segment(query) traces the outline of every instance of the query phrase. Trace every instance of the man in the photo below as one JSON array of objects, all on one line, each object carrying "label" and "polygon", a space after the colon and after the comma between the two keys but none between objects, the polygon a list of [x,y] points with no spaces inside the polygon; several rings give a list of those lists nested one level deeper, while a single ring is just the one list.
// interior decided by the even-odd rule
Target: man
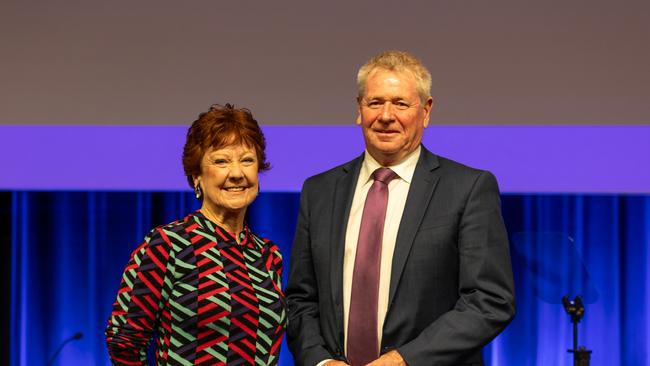
[{"label": "man", "polygon": [[286,294],[289,308],[288,342],[297,365],[411,365],[482,365],[481,349],[507,325],[514,315],[513,283],[507,236],[501,215],[498,185],[490,172],[473,169],[430,153],[420,144],[433,104],[430,94],[431,76],[419,60],[404,52],[390,51],[375,56],[359,70],[357,81],[359,90],[357,123],[362,129],[366,147],[364,154],[348,163],[308,179],[304,184]]}]

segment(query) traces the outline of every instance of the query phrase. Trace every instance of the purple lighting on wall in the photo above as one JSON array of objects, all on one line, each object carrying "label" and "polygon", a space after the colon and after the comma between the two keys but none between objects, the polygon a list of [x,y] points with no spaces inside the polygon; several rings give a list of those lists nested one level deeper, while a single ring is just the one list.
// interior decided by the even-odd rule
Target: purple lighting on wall
[{"label": "purple lighting on wall", "polygon": [[[650,193],[650,126],[430,126],[425,132],[424,145],[433,152],[478,168],[491,170],[497,177],[503,192],[581,192],[604,193]],[[0,189],[8,190],[189,190],[181,167],[181,154],[187,126],[8,126],[0,126]],[[363,140],[359,128],[355,126],[266,126],[267,154],[273,168],[261,176],[261,186],[264,191],[299,191],[305,178],[347,161],[363,153]]]}]

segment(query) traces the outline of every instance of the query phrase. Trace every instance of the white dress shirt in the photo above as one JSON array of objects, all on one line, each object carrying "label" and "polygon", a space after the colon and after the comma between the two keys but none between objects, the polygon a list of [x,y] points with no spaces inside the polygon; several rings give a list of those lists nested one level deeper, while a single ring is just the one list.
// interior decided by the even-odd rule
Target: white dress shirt
[{"label": "white dress shirt", "polygon": [[[398,231],[412,179],[421,151],[421,147],[419,147],[397,164],[389,166],[397,175],[388,185],[389,193],[382,242],[382,248],[380,266],[377,324],[377,344],[381,345],[383,325],[388,307],[389,290],[392,267],[392,260]],[[371,174],[381,166],[366,149],[356,186],[347,225],[343,266],[344,347],[347,355],[347,348],[348,321],[352,283],[354,265],[362,215],[367,194],[374,181]],[[331,359],[326,359],[316,365],[321,366]]]},{"label": "white dress shirt", "polygon": [[[419,147],[396,165],[387,166],[398,175],[388,185],[389,194],[383,234],[380,264],[377,328],[377,336],[378,344],[381,344],[383,324],[388,307],[389,290],[393,255],[396,243],[396,239],[412,178],[420,155],[421,147]],[[366,151],[355,190],[347,225],[343,266],[343,283],[344,335],[345,351],[347,355],[348,320],[354,265],[362,215],[367,194],[374,181],[371,174],[382,166]]]}]

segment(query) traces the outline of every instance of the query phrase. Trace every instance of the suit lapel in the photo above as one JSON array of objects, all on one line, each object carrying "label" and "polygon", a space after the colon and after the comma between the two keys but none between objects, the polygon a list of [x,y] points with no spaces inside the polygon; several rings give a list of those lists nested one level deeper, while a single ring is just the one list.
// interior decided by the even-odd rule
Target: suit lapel
[{"label": "suit lapel", "polygon": [[355,189],[364,155],[350,162],[342,167],[342,174],[337,181],[334,192],[333,203],[330,251],[331,269],[330,273],[332,288],[332,300],[336,307],[335,311],[337,324],[337,329],[340,329],[341,343],[343,340],[343,301],[342,297],[343,291],[342,287],[343,283],[343,265],[345,242],[345,235],[347,228],[347,224]]},{"label": "suit lapel", "polygon": [[416,167],[408,194],[403,214],[400,223],[393,258],[389,294],[389,304],[392,303],[394,296],[412,245],[419,227],[430,202],[439,179],[439,172],[436,171],[439,165],[437,157],[423,147]]}]

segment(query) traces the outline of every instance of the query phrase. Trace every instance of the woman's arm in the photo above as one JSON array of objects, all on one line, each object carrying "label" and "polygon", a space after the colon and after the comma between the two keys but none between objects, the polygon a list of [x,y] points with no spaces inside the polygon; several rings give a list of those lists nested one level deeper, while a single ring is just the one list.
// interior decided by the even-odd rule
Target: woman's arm
[{"label": "woman's arm", "polygon": [[134,250],[124,271],[121,283],[105,333],[109,354],[114,364],[125,365],[146,365],[146,354],[148,345],[158,324],[161,310],[165,303],[169,293],[168,284],[172,281],[165,281],[165,277],[168,276],[173,255],[171,242],[162,228],[156,228],[146,236],[144,242]]}]

